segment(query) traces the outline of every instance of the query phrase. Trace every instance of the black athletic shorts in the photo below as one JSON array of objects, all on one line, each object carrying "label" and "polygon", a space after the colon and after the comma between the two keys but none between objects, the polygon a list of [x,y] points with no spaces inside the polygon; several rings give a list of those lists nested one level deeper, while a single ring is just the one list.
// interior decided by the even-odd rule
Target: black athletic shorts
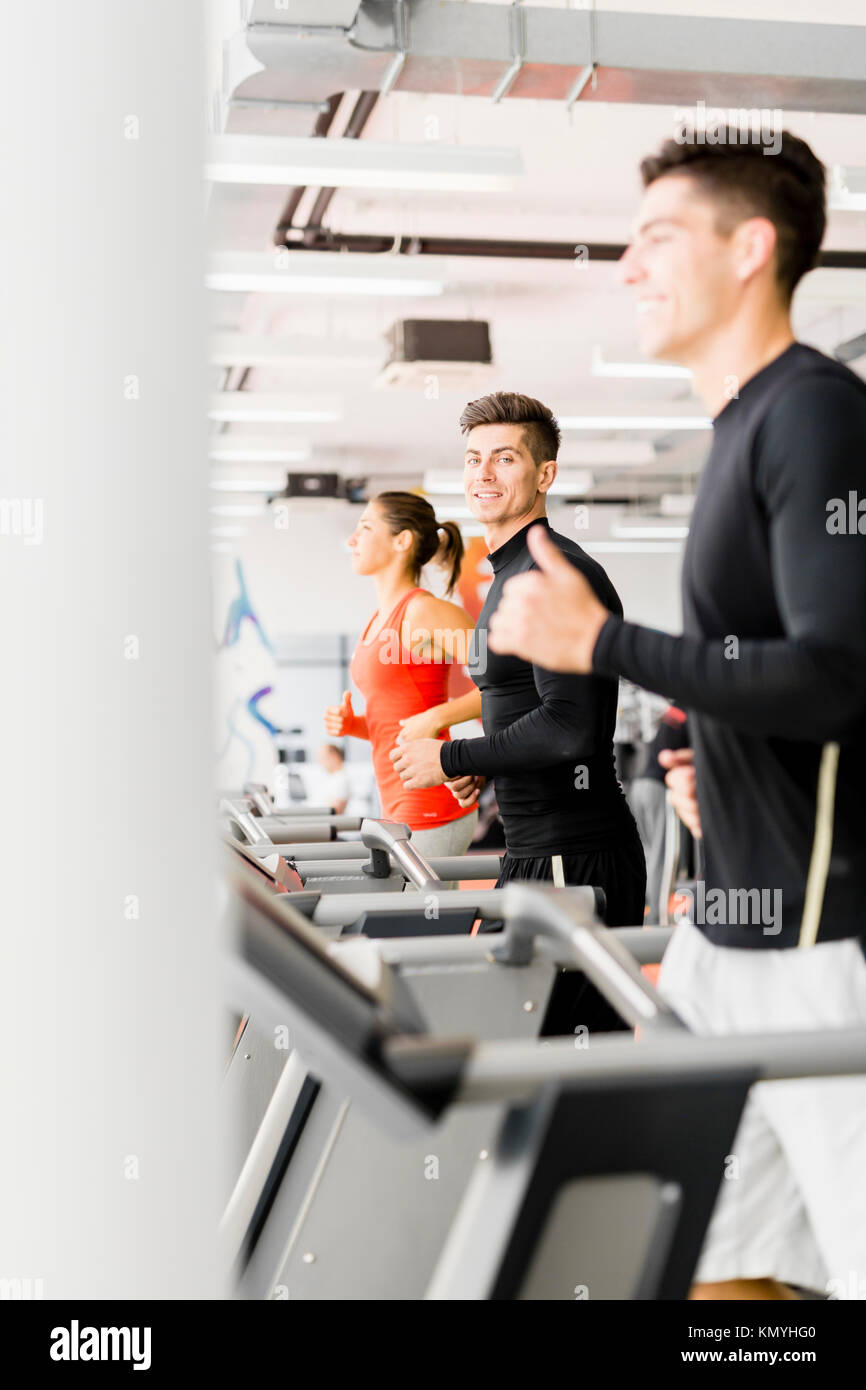
[{"label": "black athletic shorts", "polygon": [[[643,848],[637,833],[615,849],[596,850],[576,855],[518,858],[505,853],[496,887],[518,881],[558,882],[568,886],[589,885],[603,889],[606,902],[604,920],[608,926],[639,926],[643,924],[646,886],[646,868]],[[555,983],[540,1032],[540,1036],[559,1036],[573,1033],[577,1026],[585,1025],[593,1032],[622,1031],[626,1026],[591,983],[579,972],[563,971]],[[481,931],[502,930],[503,922],[482,922]]]},{"label": "black athletic shorts", "polygon": [[[643,848],[637,833],[624,844],[612,849],[601,849],[574,855],[551,855],[518,859],[506,852],[501,861],[501,871],[495,887],[518,881],[559,882],[567,886],[592,886],[601,888],[605,895],[606,907],[603,919],[608,926],[639,926],[643,924],[646,886],[646,866]],[[482,924],[482,930],[501,929],[501,923]]]}]

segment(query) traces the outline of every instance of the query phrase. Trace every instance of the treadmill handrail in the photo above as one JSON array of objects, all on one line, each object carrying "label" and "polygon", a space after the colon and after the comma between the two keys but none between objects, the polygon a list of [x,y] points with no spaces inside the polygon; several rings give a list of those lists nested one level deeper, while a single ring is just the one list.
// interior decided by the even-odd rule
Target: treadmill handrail
[{"label": "treadmill handrail", "polygon": [[[371,942],[380,958],[390,965],[411,970],[431,966],[463,966],[483,963],[496,964],[496,958],[491,949],[491,934],[482,934],[473,936],[450,935],[378,938]],[[673,932],[672,928],[649,927],[645,928],[607,928],[625,946],[640,964],[658,964],[662,959]],[[547,961],[561,967],[563,952],[554,939],[543,937],[537,942],[534,961]],[[329,943],[328,951],[338,959],[347,943],[351,946],[354,938],[339,938]]]},{"label": "treadmill handrail", "polygon": [[280,813],[257,818],[262,829],[267,832],[276,843],[290,842],[297,826],[320,828],[327,840],[331,837],[332,832],[359,832],[363,819],[357,816],[339,815],[318,811],[307,814],[297,815],[290,813],[284,816]]},{"label": "treadmill handrail", "polygon": [[272,799],[265,785],[256,783],[245,783],[243,790],[244,795],[251,801],[256,812],[261,815],[273,814],[275,809]]},{"label": "treadmill handrail", "polygon": [[[314,925],[325,927],[349,926],[363,912],[400,916],[407,915],[423,918],[429,905],[417,894],[366,891],[362,893],[327,893],[320,896],[312,915]],[[441,916],[450,910],[466,910],[472,907],[477,915],[485,919],[496,919],[502,915],[502,889],[446,889],[438,887],[427,891],[431,894],[435,893],[437,911]]]},{"label": "treadmill handrail", "polygon": [[239,799],[222,798],[220,802],[220,810],[242,833],[247,843],[251,845],[268,845],[274,842],[253,814],[252,809],[252,803],[247,796]]},{"label": "treadmill handrail", "polygon": [[683,1023],[643,974],[634,958],[620,941],[611,935],[608,928],[594,921],[594,913],[588,912],[587,889],[552,888],[516,882],[505,887],[504,898],[506,929],[503,942],[495,954],[503,961],[524,961],[537,935],[549,936],[568,945],[572,959],[630,1027],[685,1030]]},{"label": "treadmill handrail", "polygon": [[380,849],[386,852],[394,863],[411,883],[420,890],[439,888],[442,883],[429,861],[411,841],[411,831],[407,825],[367,817],[361,823],[361,840],[369,850]]},{"label": "treadmill handrail", "polygon": [[[654,1033],[637,1042],[628,1034],[601,1034],[585,1048],[576,1048],[571,1038],[558,1038],[536,1042],[509,1040],[476,1043],[465,1065],[455,1100],[459,1104],[486,1104],[503,1101],[517,1106],[533,1099],[544,1085],[563,1084],[571,1089],[633,1083],[640,1078],[683,1080],[724,1070],[753,1073],[756,1080],[764,1081],[812,1077],[859,1075],[866,1073],[866,1027],[720,1035]],[[413,1072],[421,1069],[426,1039],[403,1037],[388,1040],[385,1051],[390,1067],[410,1085]]]}]

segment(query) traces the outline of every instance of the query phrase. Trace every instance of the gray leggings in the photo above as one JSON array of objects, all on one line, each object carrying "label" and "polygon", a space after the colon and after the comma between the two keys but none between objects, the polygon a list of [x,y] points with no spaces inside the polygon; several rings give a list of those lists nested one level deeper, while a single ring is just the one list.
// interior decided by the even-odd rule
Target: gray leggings
[{"label": "gray leggings", "polygon": [[[463,854],[469,847],[478,822],[478,811],[475,809],[466,815],[429,829],[412,830],[411,841],[425,857],[458,855]],[[446,889],[457,888],[457,882],[449,882],[443,885]]]}]

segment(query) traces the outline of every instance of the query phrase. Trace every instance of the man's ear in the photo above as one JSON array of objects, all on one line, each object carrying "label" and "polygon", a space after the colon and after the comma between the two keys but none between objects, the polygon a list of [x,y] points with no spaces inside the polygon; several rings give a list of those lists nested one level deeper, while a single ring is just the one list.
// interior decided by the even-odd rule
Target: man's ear
[{"label": "man's ear", "polygon": [[548,492],[554,481],[557,475],[558,467],[556,460],[547,460],[539,466],[538,491],[544,494]]},{"label": "man's ear", "polygon": [[772,261],[777,249],[778,237],[775,226],[767,217],[755,217],[744,220],[734,231],[735,271],[739,279],[744,282]]}]

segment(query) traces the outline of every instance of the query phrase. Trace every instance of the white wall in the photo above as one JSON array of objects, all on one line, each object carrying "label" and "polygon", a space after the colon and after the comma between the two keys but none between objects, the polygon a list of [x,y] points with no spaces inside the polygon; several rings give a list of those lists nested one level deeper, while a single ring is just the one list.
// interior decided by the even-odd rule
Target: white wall
[{"label": "white wall", "polygon": [[[241,556],[250,594],[265,629],[275,640],[285,633],[304,634],[358,632],[377,605],[373,583],[353,575],[346,543],[361,510],[346,503],[302,499],[271,508],[263,517],[243,519],[248,532],[238,543],[237,554]],[[233,557],[214,555],[218,594],[223,595],[232,583]]]},{"label": "white wall", "polygon": [[[242,559],[251,596],[267,632],[276,640],[285,634],[359,633],[376,606],[373,582],[353,575],[345,543],[357,520],[359,507],[344,503],[300,500],[289,504],[287,529],[280,529],[273,509],[261,518],[244,519],[248,532],[238,543],[237,553]],[[628,618],[675,631],[680,625],[679,577],[682,553],[594,553],[618,589]],[[551,513],[552,525],[591,549],[593,540],[609,537],[599,518],[585,534],[569,526],[570,510],[556,507]],[[220,602],[232,589],[234,559],[229,554],[214,556]]]},{"label": "white wall", "polygon": [[681,628],[680,577],[682,563],[682,552],[638,553],[639,554],[592,552],[594,557],[603,565],[622,600],[625,619],[667,631],[678,632]]},{"label": "white wall", "polygon": [[0,612],[0,765],[2,772],[0,983],[0,1277],[24,1282],[24,1296],[69,1299],[209,1298],[221,1289],[215,1257],[219,1156],[216,1097],[227,1045],[222,1023],[213,883],[207,491],[202,164],[201,6],[168,0],[44,1],[38,6],[5,5],[0,62],[0,441],[3,497],[41,509],[40,535],[4,524],[0,535],[4,596]]}]

